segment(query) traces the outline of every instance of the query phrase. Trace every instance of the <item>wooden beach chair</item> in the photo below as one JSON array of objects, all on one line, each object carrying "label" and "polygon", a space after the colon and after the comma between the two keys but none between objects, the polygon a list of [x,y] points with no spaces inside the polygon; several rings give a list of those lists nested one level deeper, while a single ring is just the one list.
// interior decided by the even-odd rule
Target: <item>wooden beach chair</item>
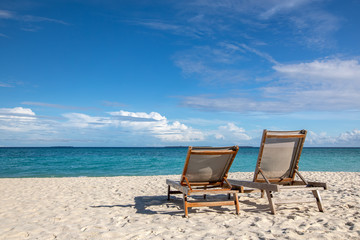
[{"label": "wooden beach chair", "polygon": [[[180,181],[176,181],[168,179],[165,181],[168,186],[168,200],[170,200],[170,194],[183,194],[184,212],[186,217],[188,217],[188,208],[195,207],[214,206],[235,205],[236,214],[239,214],[239,204],[237,194],[239,190],[231,190],[232,186],[227,180],[228,172],[233,162],[238,151],[238,146],[234,146],[230,147],[189,147],[182,175],[181,176]],[[226,201],[211,201],[205,198],[207,194],[229,194],[229,199]],[[199,195],[204,195],[204,200],[196,200],[189,201],[190,196]],[[233,200],[230,199],[230,194],[233,194]],[[172,192],[171,188],[177,189]]]},{"label": "wooden beach chair", "polygon": [[[254,174],[253,181],[228,180],[233,187],[243,193],[253,191],[250,189],[260,189],[262,198],[265,190],[267,196],[272,214],[276,213],[275,205],[294,203],[314,202],[316,201],[319,211],[323,212],[324,211],[319,190],[327,189],[327,184],[319,182],[309,182],[300,174],[298,164],[307,132],[306,130],[296,131],[270,131],[264,130],[255,171]],[[292,199],[274,200],[274,192],[288,192],[290,191],[311,191],[315,198],[297,199],[297,197]],[[295,180],[296,174],[300,180]],[[243,187],[250,188],[246,191]]]}]

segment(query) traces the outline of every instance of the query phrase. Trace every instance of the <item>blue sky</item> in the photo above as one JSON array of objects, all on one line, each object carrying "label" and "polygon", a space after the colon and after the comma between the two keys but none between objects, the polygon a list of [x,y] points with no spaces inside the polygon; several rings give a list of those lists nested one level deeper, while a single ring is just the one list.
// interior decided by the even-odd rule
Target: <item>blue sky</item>
[{"label": "blue sky", "polygon": [[308,129],[306,146],[345,146],[360,147],[360,30],[360,1],[300,0],[236,1],[232,0],[222,1],[199,0],[187,1],[102,1],[69,0],[63,1],[1,0],[0,5],[0,146],[52,146],[56,145],[97,146],[242,145],[259,146],[262,129],[277,130]]}]

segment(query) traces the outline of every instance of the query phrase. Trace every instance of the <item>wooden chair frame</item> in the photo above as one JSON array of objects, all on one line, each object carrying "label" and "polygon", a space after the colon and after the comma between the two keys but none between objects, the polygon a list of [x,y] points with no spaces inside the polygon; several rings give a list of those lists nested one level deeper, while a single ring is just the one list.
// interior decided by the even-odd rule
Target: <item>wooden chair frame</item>
[{"label": "wooden chair frame", "polygon": [[[184,214],[185,217],[188,217],[188,208],[195,207],[215,206],[234,205],[236,210],[236,214],[239,214],[239,203],[237,193],[238,195],[238,190],[232,190],[232,186],[227,179],[229,170],[234,160],[239,149],[238,146],[230,147],[226,151],[222,148],[216,149],[218,148],[212,148],[215,150],[196,150],[190,146],[188,150],[187,156],[185,162],[184,169],[180,181],[176,181],[168,179],[165,181],[168,186],[168,200],[170,200],[170,194],[183,194]],[[191,155],[228,155],[233,154],[228,164],[224,170],[221,178],[216,181],[199,182],[189,181],[186,175],[188,170],[189,162]],[[205,200],[207,194],[228,194],[230,200],[230,194],[234,195],[233,196],[233,200],[223,201],[189,201],[189,196],[196,195],[200,195],[198,194],[204,195]],[[171,187],[177,190],[172,192]]]},{"label": "wooden chair frame", "polygon": [[[272,214],[276,214],[276,210],[275,205],[295,203],[316,202],[318,207],[319,211],[323,212],[324,210],[319,190],[327,190],[327,184],[320,182],[309,182],[300,174],[298,165],[306,136],[307,132],[306,130],[297,131],[299,133],[294,133],[295,131],[282,131],[281,134],[273,134],[281,131],[270,131],[264,130],[259,151],[259,153],[254,175],[253,182],[228,179],[234,189],[238,190],[242,193],[247,193],[261,190],[261,197],[263,197],[265,191],[269,202],[270,209]],[[296,138],[299,140],[294,152],[289,176],[284,178],[268,178],[261,168],[261,163],[266,140],[270,138]],[[290,191],[311,191],[315,199],[293,199],[275,200],[273,192],[288,192]],[[302,181],[295,181],[296,174]],[[246,190],[244,187],[251,188]],[[259,178],[260,175],[263,178]]]}]

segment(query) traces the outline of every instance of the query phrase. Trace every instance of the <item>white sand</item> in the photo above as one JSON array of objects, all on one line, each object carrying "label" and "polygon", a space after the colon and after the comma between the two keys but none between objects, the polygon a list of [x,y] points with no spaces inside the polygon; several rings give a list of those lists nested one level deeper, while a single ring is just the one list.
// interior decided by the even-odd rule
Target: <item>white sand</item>
[{"label": "white sand", "polygon": [[[276,215],[271,215],[266,199],[259,198],[259,194],[240,194],[240,215],[235,215],[234,206],[195,208],[190,209],[188,218],[183,218],[182,200],[180,195],[173,195],[171,201],[167,201],[165,178],[178,179],[179,176],[122,177],[80,178],[42,178],[20,179],[0,179],[0,239],[171,239],[325,239],[360,239],[360,173],[302,172],[308,180],[324,181],[328,183],[329,190],[321,192],[326,213],[319,212],[315,203],[277,206],[278,211]],[[250,179],[253,173],[231,173],[230,178]]]}]

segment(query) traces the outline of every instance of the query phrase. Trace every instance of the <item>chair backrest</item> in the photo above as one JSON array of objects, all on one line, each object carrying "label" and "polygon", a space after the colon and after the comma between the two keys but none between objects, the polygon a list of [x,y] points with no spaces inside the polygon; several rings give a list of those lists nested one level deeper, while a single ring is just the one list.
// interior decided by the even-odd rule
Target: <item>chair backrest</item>
[{"label": "chair backrest", "polygon": [[226,147],[192,147],[190,146],[188,150],[183,172],[181,178],[181,184],[186,185],[185,176],[190,183],[203,183],[207,182],[212,183],[216,183],[223,182],[226,177],[229,170],[233,162],[238,151],[238,146]]},{"label": "chair backrest", "polygon": [[270,131],[264,130],[259,152],[258,158],[253,181],[256,182],[262,182],[266,181],[264,176],[271,182],[285,182],[294,180],[300,157],[307,131],[306,130],[294,131]]}]

